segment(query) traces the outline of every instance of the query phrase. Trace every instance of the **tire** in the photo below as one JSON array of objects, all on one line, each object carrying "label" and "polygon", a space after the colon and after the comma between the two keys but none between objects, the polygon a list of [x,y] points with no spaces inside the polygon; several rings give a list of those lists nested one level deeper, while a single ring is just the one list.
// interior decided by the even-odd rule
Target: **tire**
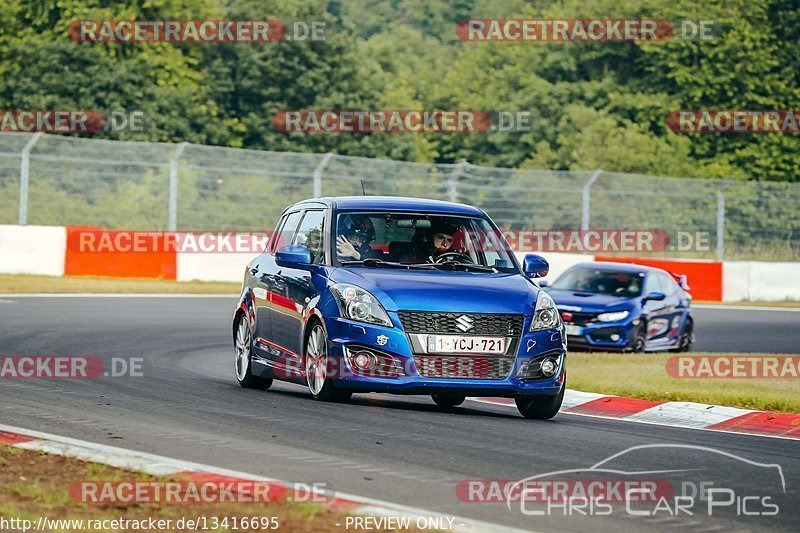
[{"label": "tire", "polygon": [[273,379],[254,376],[251,371],[252,345],[252,334],[250,326],[243,314],[239,318],[234,339],[234,368],[237,380],[242,388],[266,390],[273,384]]},{"label": "tire", "polygon": [[646,345],[646,323],[642,321],[637,328],[631,341],[629,350],[634,353],[644,353]]},{"label": "tire", "polygon": [[337,388],[332,380],[328,375],[329,365],[327,336],[324,329],[320,323],[316,322],[311,328],[307,336],[304,363],[307,384],[312,397],[316,400],[330,402],[344,402],[350,399],[352,392]]},{"label": "tire", "polygon": [[434,403],[440,407],[446,408],[450,408],[462,405],[466,398],[465,396],[439,395],[432,395],[432,399]]},{"label": "tire", "polygon": [[678,340],[677,347],[671,352],[690,352],[693,340],[693,321],[691,318],[687,318],[687,320],[685,324],[682,332]]},{"label": "tire", "polygon": [[519,412],[525,419],[547,420],[555,417],[559,411],[563,401],[564,394],[566,387],[566,381],[561,390],[557,395],[549,396],[521,396],[514,399]]}]

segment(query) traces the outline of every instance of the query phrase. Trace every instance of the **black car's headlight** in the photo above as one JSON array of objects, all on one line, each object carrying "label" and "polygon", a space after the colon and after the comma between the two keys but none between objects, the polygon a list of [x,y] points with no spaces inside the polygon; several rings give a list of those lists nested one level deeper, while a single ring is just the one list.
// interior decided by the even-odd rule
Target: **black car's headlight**
[{"label": "black car's headlight", "polygon": [[532,321],[530,331],[537,331],[550,329],[561,326],[561,319],[555,303],[551,297],[545,292],[540,290],[538,294]]},{"label": "black car's headlight", "polygon": [[392,323],[387,313],[383,307],[374,296],[367,291],[355,285],[344,283],[340,283],[334,285],[330,288],[337,301],[342,316],[351,320],[392,327]]}]

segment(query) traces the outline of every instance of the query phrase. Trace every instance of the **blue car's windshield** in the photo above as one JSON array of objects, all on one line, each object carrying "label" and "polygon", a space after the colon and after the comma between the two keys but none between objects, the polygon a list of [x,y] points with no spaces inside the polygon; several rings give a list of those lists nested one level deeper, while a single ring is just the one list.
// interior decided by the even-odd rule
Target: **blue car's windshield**
[{"label": "blue car's windshield", "polygon": [[623,297],[632,297],[641,295],[644,275],[637,272],[625,272],[602,269],[584,268],[575,268],[567,271],[562,275],[551,285],[552,289],[578,292],[611,295]]},{"label": "blue car's windshield", "polygon": [[366,266],[388,266],[383,262],[406,265],[430,265],[438,269],[507,272],[518,272],[512,259],[507,245],[498,231],[493,228],[488,220],[479,217],[436,215],[421,213],[403,213],[380,211],[340,212],[336,218],[334,237],[334,251],[338,264],[350,264],[367,260]]}]

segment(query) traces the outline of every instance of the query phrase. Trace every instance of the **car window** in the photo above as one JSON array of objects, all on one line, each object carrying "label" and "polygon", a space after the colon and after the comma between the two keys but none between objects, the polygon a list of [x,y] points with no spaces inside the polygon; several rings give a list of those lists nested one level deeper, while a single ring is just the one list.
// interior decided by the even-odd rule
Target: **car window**
[{"label": "car window", "polygon": [[321,210],[315,210],[311,211],[307,211],[291,244],[306,246],[312,253],[312,263],[319,263],[323,256],[323,237],[325,212]]},{"label": "car window", "polygon": [[506,242],[489,221],[481,217],[431,214],[420,212],[361,211],[338,213],[334,223],[337,261],[346,261],[368,259],[378,259],[410,265],[452,263],[493,268],[501,272],[518,272]]},{"label": "car window", "polygon": [[662,288],[662,292],[666,295],[670,295],[676,292],[678,288],[677,283],[668,275],[663,273],[659,273],[660,283]]},{"label": "car window", "polygon": [[645,282],[644,289],[644,294],[646,295],[655,292],[665,293],[664,287],[662,287],[661,280],[657,273],[654,272],[647,275]]},{"label": "car window", "polygon": [[640,295],[642,290],[642,278],[639,273],[633,272],[616,271],[604,269],[597,269],[589,267],[570,268],[552,284],[552,289],[598,294],[603,294],[624,297],[631,297]]},{"label": "car window", "polygon": [[302,214],[302,211],[296,211],[284,216],[276,231],[276,235],[273,241],[270,251],[273,253],[289,243],[296,230]]}]

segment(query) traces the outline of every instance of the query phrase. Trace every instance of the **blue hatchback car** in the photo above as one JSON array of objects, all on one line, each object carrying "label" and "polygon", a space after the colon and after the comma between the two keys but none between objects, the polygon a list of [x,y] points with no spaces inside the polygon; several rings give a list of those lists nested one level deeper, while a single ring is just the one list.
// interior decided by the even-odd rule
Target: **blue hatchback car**
[{"label": "blue hatchback car", "polygon": [[546,290],[554,298],[563,320],[570,347],[588,349],[641,352],[648,351],[689,351],[694,340],[694,322],[691,312],[691,299],[685,277],[671,274],[661,269],[632,264],[605,262],[593,262],[574,265],[561,274]]},{"label": "blue hatchback car", "polygon": [[496,396],[514,398],[522,416],[542,420],[554,417],[561,405],[566,385],[566,335],[553,299],[532,280],[547,275],[548,263],[538,255],[526,255],[521,266],[503,238],[480,239],[500,233],[484,211],[463,204],[407,198],[366,196],[312,199],[300,202],[285,210],[264,252],[247,264],[242,291],[233,319],[236,375],[241,387],[265,389],[276,379],[304,384],[316,400],[345,401],[354,393],[370,392],[429,395],[439,407],[459,406],[467,396]]}]

